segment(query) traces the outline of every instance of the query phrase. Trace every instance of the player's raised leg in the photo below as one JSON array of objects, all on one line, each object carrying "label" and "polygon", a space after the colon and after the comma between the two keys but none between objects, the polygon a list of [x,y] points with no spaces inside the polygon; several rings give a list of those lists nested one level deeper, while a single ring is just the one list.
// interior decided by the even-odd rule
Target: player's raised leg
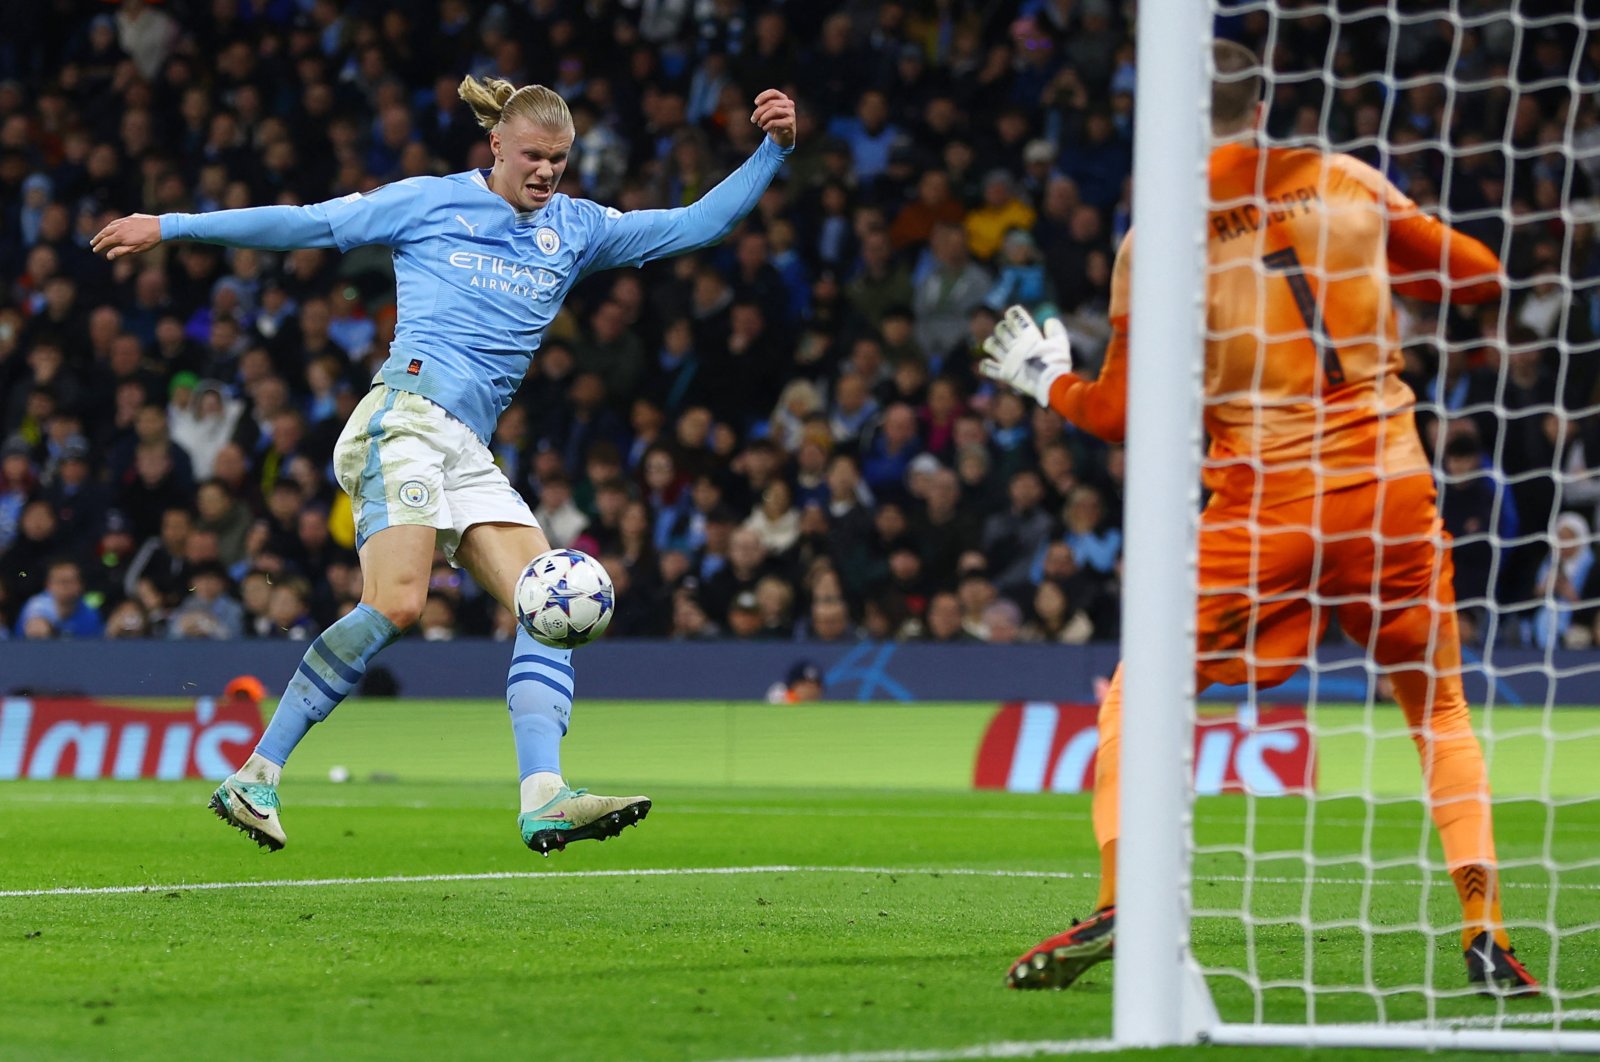
[{"label": "player's raised leg", "polygon": [[[649,798],[601,796],[567,786],[560,771],[560,744],[568,729],[575,681],[571,650],[556,649],[537,642],[519,625],[507,680],[507,697],[519,767],[521,813],[518,819],[523,841],[531,849],[546,855],[578,840],[606,839],[643,819],[651,807]],[[543,533],[538,527],[503,523],[474,524],[463,535],[455,558],[500,602],[514,611],[514,587],[527,562],[550,547]]]},{"label": "player's raised leg", "polygon": [[[1303,593],[1316,544],[1307,530],[1311,518],[1309,502],[1289,503],[1255,512],[1250,504],[1232,504],[1215,497],[1201,518],[1198,576],[1196,693],[1215,682],[1229,685],[1248,682],[1265,688],[1285,681],[1305,656],[1312,637],[1326,622],[1309,607]],[[1013,988],[1066,988],[1091,967],[1113,956],[1119,830],[1119,787],[1123,683],[1120,663],[1101,701],[1097,718],[1098,740],[1092,814],[1101,867],[1100,883],[1091,916],[1029,950],[1011,965],[1006,982]]]},{"label": "player's raised leg", "polygon": [[359,549],[364,580],[362,603],[312,641],[285,690],[259,744],[244,765],[217,787],[210,806],[222,818],[270,850],[281,849],[287,840],[279,818],[278,785],[283,765],[313,725],[324,720],[357,687],[370,660],[418,619],[425,600],[436,531],[428,526],[396,525],[379,531]]},{"label": "player's raised leg", "polygon": [[1119,663],[1102,698],[1097,717],[1098,743],[1092,803],[1093,825],[1101,859],[1100,888],[1090,917],[1037,944],[1013,962],[1007,974],[1007,986],[1020,989],[1068,988],[1089,968],[1112,957],[1114,945],[1117,840],[1123,667]]},{"label": "player's raised leg", "polygon": [[1377,614],[1365,600],[1340,609],[1340,623],[1354,640],[1368,645],[1374,659],[1388,673],[1419,753],[1430,809],[1463,913],[1462,945],[1469,981],[1493,992],[1536,993],[1539,984],[1516,958],[1503,920],[1487,770],[1461,682],[1462,663],[1448,541],[1435,509],[1433,480],[1426,475],[1407,477],[1365,492],[1364,508],[1343,504],[1337,509],[1353,515],[1357,532],[1378,529],[1380,534],[1357,534],[1345,547],[1335,570],[1377,572],[1374,587],[1346,587],[1347,592],[1366,592],[1380,601]]}]

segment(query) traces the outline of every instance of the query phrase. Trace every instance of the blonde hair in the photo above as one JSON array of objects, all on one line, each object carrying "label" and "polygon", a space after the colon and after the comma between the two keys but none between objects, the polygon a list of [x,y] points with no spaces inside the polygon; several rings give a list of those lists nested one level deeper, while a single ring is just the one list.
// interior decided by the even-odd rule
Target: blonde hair
[{"label": "blonde hair", "polygon": [[462,80],[457,94],[473,111],[481,127],[492,132],[505,118],[524,118],[536,125],[556,130],[571,129],[573,125],[571,114],[565,100],[550,88],[540,85],[529,85],[519,88],[502,79],[488,78],[481,81],[469,75]]}]

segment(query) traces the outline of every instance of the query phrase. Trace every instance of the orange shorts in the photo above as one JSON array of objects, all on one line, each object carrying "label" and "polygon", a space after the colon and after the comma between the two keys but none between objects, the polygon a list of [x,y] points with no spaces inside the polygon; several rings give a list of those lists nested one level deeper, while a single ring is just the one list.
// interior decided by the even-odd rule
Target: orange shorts
[{"label": "orange shorts", "polygon": [[1334,613],[1343,628],[1380,666],[1419,662],[1460,666],[1454,623],[1453,571],[1449,551],[1450,539],[1439,520],[1432,477],[1424,474],[1356,486],[1291,501],[1272,503],[1270,493],[1255,497],[1213,496],[1200,520],[1196,674],[1200,685],[1250,683],[1263,687],[1282,683],[1307,661]]}]

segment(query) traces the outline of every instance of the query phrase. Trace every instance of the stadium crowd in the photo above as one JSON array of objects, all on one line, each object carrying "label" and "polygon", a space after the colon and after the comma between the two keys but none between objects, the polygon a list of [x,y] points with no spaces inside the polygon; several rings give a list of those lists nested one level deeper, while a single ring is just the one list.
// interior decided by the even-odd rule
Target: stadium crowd
[{"label": "stadium crowd", "polygon": [[[455,93],[463,73],[550,84],[571,105],[577,138],[562,191],[630,209],[689,204],[753,150],[761,133],[744,120],[756,91],[775,84],[802,101],[799,148],[755,212],[716,250],[584,280],[551,331],[491,447],[553,540],[602,557],[619,591],[612,636],[1085,642],[1118,636],[1123,455],[973,373],[975,349],[1006,304],[1062,317],[1089,372],[1107,340],[1111,261],[1128,224],[1134,88],[1131,4],[1096,0],[857,0],[835,4],[722,0],[238,0],[99,3],[62,0],[0,8],[0,637],[309,637],[354,604],[362,590],[349,509],[328,468],[334,439],[384,357],[394,328],[392,269],[385,248],[276,254],[179,243],[109,264],[87,252],[89,236],[120,215],[320,201],[413,176],[488,166],[488,143]],[[1269,96],[1269,135],[1345,147],[1381,168],[1412,198],[1501,250],[1514,285],[1507,301],[1473,313],[1402,303],[1407,375],[1422,401],[1472,637],[1574,644],[1589,638],[1600,578],[1592,551],[1600,446],[1593,344],[1600,327],[1600,254],[1581,206],[1600,177],[1600,37],[1561,21],[1523,33],[1507,23],[1412,20],[1399,28],[1355,12],[1336,22],[1309,9],[1272,27],[1258,10],[1219,19],[1219,32],[1265,51],[1281,76]],[[509,634],[510,618],[440,556],[418,635]],[[1355,74],[1388,69],[1410,87]]]}]

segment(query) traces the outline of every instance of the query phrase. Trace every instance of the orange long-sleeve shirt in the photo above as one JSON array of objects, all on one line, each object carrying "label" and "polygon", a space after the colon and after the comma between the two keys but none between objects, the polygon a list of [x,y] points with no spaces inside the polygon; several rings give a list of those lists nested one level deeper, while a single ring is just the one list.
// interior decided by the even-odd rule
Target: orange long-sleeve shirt
[{"label": "orange long-sleeve shirt", "polygon": [[[1399,376],[1402,368],[1391,293],[1470,304],[1499,297],[1500,261],[1486,246],[1424,214],[1376,170],[1348,156],[1308,150],[1228,144],[1211,154],[1204,421],[1211,443],[1203,478],[1211,491],[1254,492],[1269,488],[1274,500],[1289,500],[1360,482],[1427,470],[1411,411],[1416,397]],[[1085,431],[1115,442],[1124,437],[1128,397],[1126,367],[1132,232],[1115,258],[1110,309],[1113,333],[1098,379],[1090,381],[1071,373],[1054,383],[1051,406]]]}]

